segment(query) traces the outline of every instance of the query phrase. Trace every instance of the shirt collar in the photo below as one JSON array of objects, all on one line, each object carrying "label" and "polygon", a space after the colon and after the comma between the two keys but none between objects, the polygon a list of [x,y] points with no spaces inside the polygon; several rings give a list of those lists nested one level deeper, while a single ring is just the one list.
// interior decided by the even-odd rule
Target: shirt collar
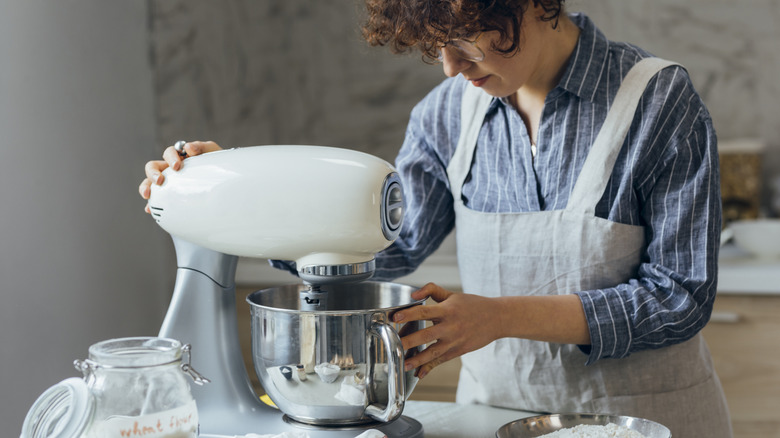
[{"label": "shirt collar", "polygon": [[[566,91],[581,98],[591,101],[606,101],[606,88],[599,86],[608,60],[609,42],[606,37],[585,14],[576,13],[569,16],[581,30],[578,42],[571,56],[566,69],[558,85],[549,94],[547,98],[555,98]],[[494,98],[488,108],[488,113],[495,109],[499,103],[510,105],[508,98]]]},{"label": "shirt collar", "polygon": [[585,14],[577,13],[570,16],[572,20],[581,30],[578,42],[571,56],[565,72],[557,87],[550,94],[554,94],[558,90],[565,90],[583,99],[591,101],[604,101],[602,94],[608,92],[605,88],[600,86],[602,77],[606,71],[610,43],[605,36]]}]

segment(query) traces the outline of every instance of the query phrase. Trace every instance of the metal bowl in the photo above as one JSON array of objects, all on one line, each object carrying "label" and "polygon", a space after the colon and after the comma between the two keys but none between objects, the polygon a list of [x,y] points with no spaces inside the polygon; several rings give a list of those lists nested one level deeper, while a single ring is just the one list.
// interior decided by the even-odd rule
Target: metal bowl
[{"label": "metal bowl", "polygon": [[600,414],[549,414],[523,418],[503,425],[496,433],[496,438],[533,438],[542,436],[549,433],[579,425],[605,425],[613,423],[619,426],[623,426],[643,434],[648,438],[671,438],[671,433],[668,428],[658,423],[645,419],[627,416]]},{"label": "metal bowl", "polygon": [[424,321],[392,322],[392,314],[397,310],[423,304],[421,300],[413,300],[410,295],[417,289],[411,286],[381,282],[323,284],[317,293],[310,293],[304,284],[294,284],[257,291],[248,296],[251,312],[251,337],[255,370],[262,386],[279,409],[290,418],[300,423],[330,426],[360,424],[376,421],[389,422],[398,418],[417,381],[413,370],[404,371],[403,360],[418,353],[423,347],[417,347],[404,351],[400,338],[424,328]]}]

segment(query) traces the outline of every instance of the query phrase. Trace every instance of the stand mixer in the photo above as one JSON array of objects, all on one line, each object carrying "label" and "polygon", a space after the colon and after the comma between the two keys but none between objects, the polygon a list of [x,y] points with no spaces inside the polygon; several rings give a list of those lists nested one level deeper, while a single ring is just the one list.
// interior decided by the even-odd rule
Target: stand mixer
[{"label": "stand mixer", "polygon": [[[191,388],[198,406],[202,434],[233,435],[303,431],[313,438],[353,438],[368,429],[378,429],[390,437],[423,437],[422,424],[400,413],[417,378],[403,370],[403,358],[418,351],[403,351],[398,333],[420,328],[394,326],[388,319],[394,309],[421,304],[408,297],[411,288],[385,283],[362,282],[374,273],[374,254],[389,246],[398,235],[403,215],[402,187],[391,165],[371,155],[344,149],[314,146],[259,146],[215,152],[188,158],[177,173],[166,169],[164,184],[153,187],[149,203],[154,220],[174,238],[178,267],[172,300],[159,335],[193,344],[192,366],[212,381],[208,385]],[[266,405],[255,395],[246,372],[239,342],[236,313],[235,273],[239,256],[295,261],[296,271],[305,284],[254,293],[249,302],[253,307],[253,356],[260,381],[282,412]],[[309,388],[326,387],[310,367],[330,360],[336,330],[342,344],[354,345],[357,368],[340,372],[343,380],[364,377],[363,405],[317,400]],[[362,288],[382,294],[373,302],[360,306]],[[362,314],[368,335],[354,331],[363,322],[344,322],[354,314]],[[293,379],[277,373],[296,366],[309,368]],[[287,395],[311,401],[284,400]],[[304,349],[305,339],[318,344]],[[346,288],[351,295],[338,292]]]}]

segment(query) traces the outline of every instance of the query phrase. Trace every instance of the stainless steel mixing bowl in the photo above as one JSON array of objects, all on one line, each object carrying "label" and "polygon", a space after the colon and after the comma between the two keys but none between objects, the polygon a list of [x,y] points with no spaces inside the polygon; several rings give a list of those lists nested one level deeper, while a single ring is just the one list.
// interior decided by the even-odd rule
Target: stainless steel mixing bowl
[{"label": "stainless steel mixing bowl", "polygon": [[606,425],[611,423],[631,429],[643,434],[648,438],[671,438],[671,433],[668,428],[658,423],[645,419],[627,416],[600,414],[551,414],[524,418],[506,424],[497,430],[496,438],[534,438],[563,429],[581,425]]},{"label": "stainless steel mixing bowl", "polygon": [[393,283],[373,282],[322,285],[321,293],[307,293],[307,285],[297,284],[265,289],[250,294],[252,350],[256,372],[263,387],[275,404],[292,420],[315,425],[345,425],[379,421],[392,421],[400,416],[406,399],[411,393],[417,381],[413,370],[404,372],[403,360],[421,351],[420,347],[404,352],[399,337],[423,329],[424,323],[419,321],[400,324],[391,322],[392,314],[397,310],[423,303],[411,299],[411,293],[417,288]]}]

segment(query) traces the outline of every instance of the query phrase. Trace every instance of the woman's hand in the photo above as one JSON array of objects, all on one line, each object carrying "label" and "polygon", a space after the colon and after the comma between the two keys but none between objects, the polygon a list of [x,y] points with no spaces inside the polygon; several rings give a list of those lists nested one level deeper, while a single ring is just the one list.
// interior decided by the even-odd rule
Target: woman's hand
[{"label": "woman's hand", "polygon": [[[160,185],[164,180],[162,173],[166,168],[171,167],[174,171],[178,171],[181,167],[184,157],[180,156],[173,146],[166,148],[163,154],[163,160],[150,161],[146,163],[145,168],[146,177],[141,183],[139,187],[139,192],[143,199],[149,199],[151,192],[152,183]],[[184,149],[187,156],[194,156],[210,152],[218,151],[222,149],[219,145],[211,141],[193,141],[185,144]],[[145,207],[145,212],[150,213],[150,209],[148,204]]]},{"label": "woman's hand", "polygon": [[425,344],[430,344],[425,350],[405,361],[405,370],[417,368],[417,376],[422,378],[435,367],[447,361],[480,348],[499,338],[502,332],[499,303],[495,299],[469,294],[455,293],[444,289],[431,282],[411,295],[415,300],[431,298],[439,304],[414,306],[395,313],[394,322],[405,322],[419,320],[430,320],[433,325],[402,338],[403,348],[407,350]]},{"label": "woman's hand", "polygon": [[405,360],[406,371],[417,367],[417,376],[422,378],[438,365],[469,352],[479,349],[500,338],[513,337],[547,342],[584,345],[590,345],[590,334],[580,298],[573,294],[542,296],[504,296],[492,298],[471,294],[454,293],[430,283],[412,294],[413,299],[432,298],[437,304],[410,307],[394,314],[393,319],[396,323],[420,320],[432,321],[433,325],[402,338],[403,348],[407,350],[429,343],[425,350]]}]

